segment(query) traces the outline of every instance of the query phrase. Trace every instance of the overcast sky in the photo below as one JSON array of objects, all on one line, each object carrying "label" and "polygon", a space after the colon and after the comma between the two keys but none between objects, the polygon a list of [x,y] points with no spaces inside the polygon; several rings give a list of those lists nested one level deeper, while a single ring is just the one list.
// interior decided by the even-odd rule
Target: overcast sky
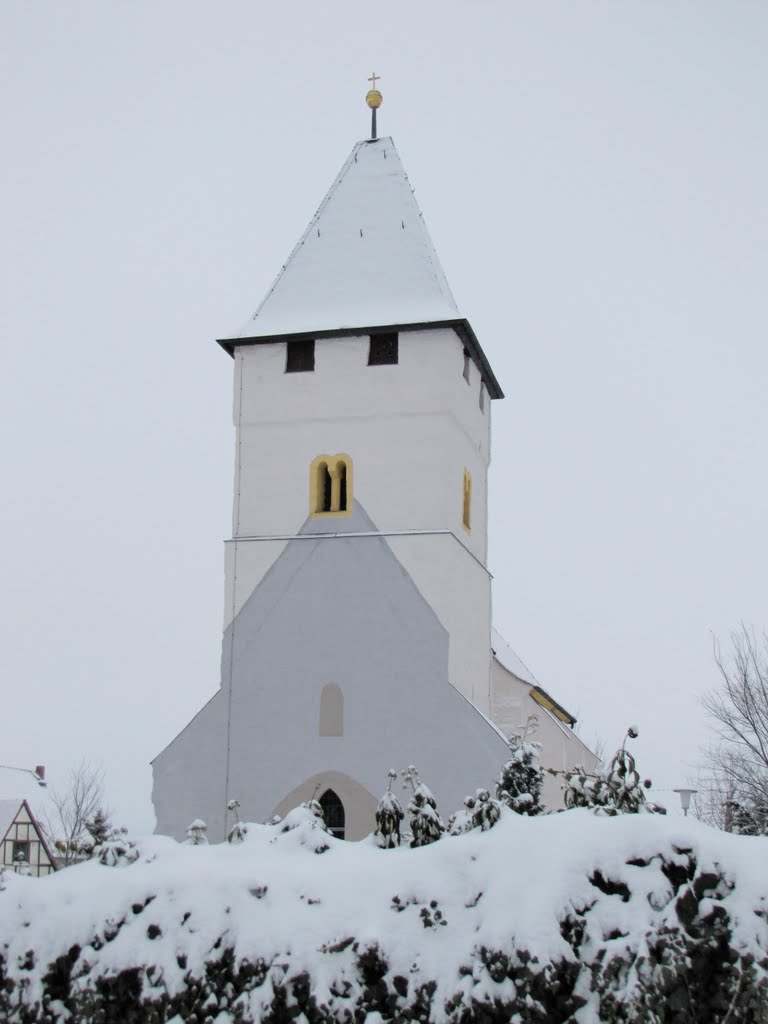
[{"label": "overcast sky", "polygon": [[223,594],[223,541],[231,532],[233,445],[230,360],[213,341],[249,318],[348,154],[369,127],[364,97],[372,70],[381,75],[380,129],[397,143],[462,314],[469,318],[508,397],[494,404],[490,529],[496,624],[546,688],[579,718],[584,738],[615,747],[629,723],[638,723],[640,768],[664,791],[692,776],[706,730],[697,697],[716,683],[711,644],[742,622],[768,627],[767,569],[768,303],[768,3],[745,0],[685,0],[326,3],[7,0],[0,6],[1,418],[0,764],[47,764],[55,783],[81,756],[105,767],[109,804],[130,828],[152,828],[149,763],[218,687]]}]

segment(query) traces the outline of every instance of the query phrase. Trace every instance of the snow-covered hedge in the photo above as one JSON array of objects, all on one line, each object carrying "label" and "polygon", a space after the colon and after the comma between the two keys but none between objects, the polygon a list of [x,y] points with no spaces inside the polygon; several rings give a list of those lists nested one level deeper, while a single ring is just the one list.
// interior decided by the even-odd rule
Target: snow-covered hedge
[{"label": "snow-covered hedge", "polygon": [[600,818],[585,809],[531,818],[503,809],[495,827],[447,837],[423,848],[380,849],[372,838],[356,844],[333,839],[308,815],[294,815],[294,829],[250,824],[242,842],[230,846],[184,845],[158,837],[139,841],[139,859],[111,866],[94,860],[43,879],[7,875],[0,896],[0,1020],[9,1024],[58,1021],[182,1023],[368,1021],[532,1022],[590,1024],[596,1021],[754,1024],[768,1020],[767,839],[725,835],[688,820],[639,815]]}]

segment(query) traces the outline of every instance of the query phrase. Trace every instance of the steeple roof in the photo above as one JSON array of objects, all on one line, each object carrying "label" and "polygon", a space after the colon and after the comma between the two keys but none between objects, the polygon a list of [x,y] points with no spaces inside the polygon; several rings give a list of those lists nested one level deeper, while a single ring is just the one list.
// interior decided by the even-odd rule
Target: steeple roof
[{"label": "steeple roof", "polygon": [[414,322],[430,322],[457,318],[459,313],[398,153],[390,137],[358,142],[257,311],[236,336],[245,338]]},{"label": "steeple roof", "polygon": [[240,330],[218,341],[231,354],[236,345],[271,341],[280,338],[303,337],[374,331],[378,328],[411,329],[441,324],[454,327],[480,369],[492,398],[504,396],[468,322],[461,317],[397,151],[390,136],[357,143],[308,226],[255,313]]}]

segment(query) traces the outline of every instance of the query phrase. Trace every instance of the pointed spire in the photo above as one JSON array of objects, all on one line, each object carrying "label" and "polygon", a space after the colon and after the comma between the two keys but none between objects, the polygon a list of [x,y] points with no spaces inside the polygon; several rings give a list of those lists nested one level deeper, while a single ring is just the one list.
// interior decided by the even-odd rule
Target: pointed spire
[{"label": "pointed spire", "polygon": [[457,308],[399,156],[391,137],[358,142],[290,257],[252,318],[231,338],[253,338],[398,324],[438,322],[458,318]]}]

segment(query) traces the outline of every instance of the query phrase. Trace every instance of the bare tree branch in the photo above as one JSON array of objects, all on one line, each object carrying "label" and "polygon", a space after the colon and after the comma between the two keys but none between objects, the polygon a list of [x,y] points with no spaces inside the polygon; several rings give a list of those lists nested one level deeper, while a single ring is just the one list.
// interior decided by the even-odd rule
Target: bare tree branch
[{"label": "bare tree branch", "polygon": [[724,655],[718,642],[714,642],[714,659],[721,677],[721,686],[703,697],[702,702],[719,741],[704,752],[705,768],[699,784],[701,791],[697,800],[697,816],[729,831],[743,827],[746,814],[754,818],[760,831],[768,831],[768,635],[759,637],[742,623],[740,630],[732,634],[729,652]]},{"label": "bare tree branch", "polygon": [[80,851],[87,834],[87,826],[100,811],[104,815],[103,773],[84,760],[71,769],[65,788],[51,791],[50,800],[53,810],[44,823],[45,829],[57,850],[65,866],[80,858]]}]

